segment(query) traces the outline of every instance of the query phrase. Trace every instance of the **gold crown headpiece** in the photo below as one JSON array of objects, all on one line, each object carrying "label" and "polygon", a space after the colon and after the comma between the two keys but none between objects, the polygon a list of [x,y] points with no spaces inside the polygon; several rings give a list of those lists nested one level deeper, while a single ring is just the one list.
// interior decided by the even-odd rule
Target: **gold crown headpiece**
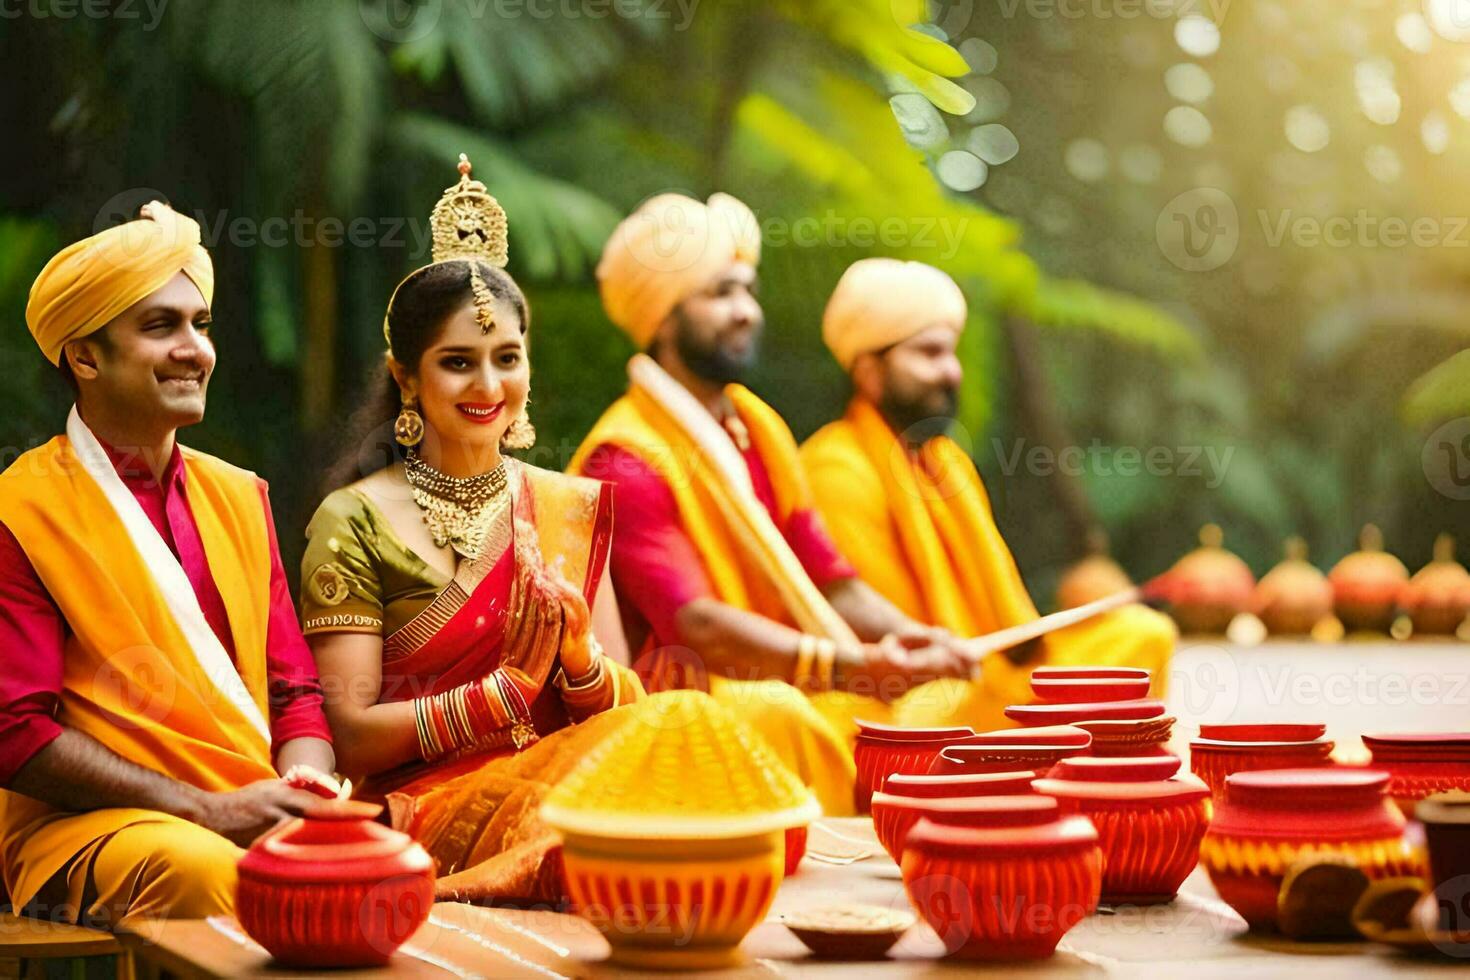
[{"label": "gold crown headpiece", "polygon": [[[478,262],[483,261],[497,268],[504,268],[508,261],[508,222],[504,210],[482,182],[471,178],[472,165],[466,154],[460,153],[458,167],[460,181],[445,190],[430,215],[431,245],[431,265],[460,260],[468,261],[478,322],[483,332],[488,333],[494,325],[490,291],[479,271]],[[391,346],[388,319],[385,311],[384,336]],[[401,281],[387,305],[391,311]],[[429,266],[423,266],[402,281],[407,281]]]}]

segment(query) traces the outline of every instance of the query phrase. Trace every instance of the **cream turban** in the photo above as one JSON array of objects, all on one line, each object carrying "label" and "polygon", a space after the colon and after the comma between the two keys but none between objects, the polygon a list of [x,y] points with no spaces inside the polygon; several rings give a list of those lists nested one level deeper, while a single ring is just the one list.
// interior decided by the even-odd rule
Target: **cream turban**
[{"label": "cream turban", "polygon": [[677,304],[700,289],[734,261],[759,262],[761,242],[757,218],[745,204],[726,194],[716,192],[705,205],[681,194],[667,193],[654,196],[618,225],[605,247],[596,271],[605,310],[611,321],[626,332],[640,348],[646,346]]},{"label": "cream turban", "polygon": [[214,275],[211,259],[201,244],[199,225],[156,200],[144,206],[142,218],[115,226],[68,246],[50,260],[33,283],[26,311],[28,328],[48,360],[58,365],[64,344],[96,332],[129,307],[164,286],[182,270],[198,288],[207,304],[213,301]]},{"label": "cream turban", "polygon": [[946,325],[958,333],[963,330],[967,314],[966,298],[952,278],[938,269],[920,262],[871,257],[852,264],[842,276],[827,305],[823,319],[823,340],[846,371],[860,354],[883,350],[936,325]]}]

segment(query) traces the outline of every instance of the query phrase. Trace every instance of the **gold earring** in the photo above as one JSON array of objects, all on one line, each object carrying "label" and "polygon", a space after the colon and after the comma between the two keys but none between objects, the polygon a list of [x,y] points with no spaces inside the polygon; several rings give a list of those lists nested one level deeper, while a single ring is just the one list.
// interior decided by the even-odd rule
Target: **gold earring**
[{"label": "gold earring", "polygon": [[415,446],[421,442],[424,434],[424,423],[422,417],[416,409],[417,400],[415,396],[405,395],[402,402],[402,408],[394,422],[394,438],[401,445],[407,448]]},{"label": "gold earring", "polygon": [[507,449],[522,450],[531,448],[535,445],[536,434],[534,428],[524,410],[521,415],[516,418],[507,429],[501,440],[501,447]]}]

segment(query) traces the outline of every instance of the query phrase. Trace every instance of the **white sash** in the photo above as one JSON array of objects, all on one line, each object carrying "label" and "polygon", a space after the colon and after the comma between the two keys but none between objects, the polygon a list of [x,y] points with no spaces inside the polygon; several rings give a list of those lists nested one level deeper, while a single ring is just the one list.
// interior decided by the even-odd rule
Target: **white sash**
[{"label": "white sash", "polygon": [[629,361],[628,372],[632,384],[642,389],[687,434],[703,454],[702,462],[713,466],[730,491],[729,508],[716,494],[716,504],[722,508],[737,541],[777,589],[788,612],[802,630],[855,646],[859,638],[812,581],[765,507],[756,496],[748,467],[729,434],[688,390],[647,355],[637,354]]},{"label": "white sash", "polygon": [[269,747],[270,737],[268,724],[231,658],[206,619],[184,569],[131,492],[123,483],[104,449],[73,406],[67,421],[66,430],[73,452],[103,493],[156,582],[175,621],[207,678],[224,697],[254,728]]}]

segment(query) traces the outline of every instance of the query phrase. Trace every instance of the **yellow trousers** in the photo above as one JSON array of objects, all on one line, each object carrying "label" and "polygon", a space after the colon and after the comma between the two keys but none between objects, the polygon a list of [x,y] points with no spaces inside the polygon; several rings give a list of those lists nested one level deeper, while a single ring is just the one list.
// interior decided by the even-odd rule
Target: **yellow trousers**
[{"label": "yellow trousers", "polygon": [[[91,842],[73,857],[36,898],[35,912],[43,917],[107,928],[125,927],[146,934],[149,922],[170,918],[199,918],[233,912],[237,863],[243,852],[227,839],[192,822],[160,812],[146,820],[130,823]],[[65,902],[61,907],[47,907],[58,901]]]}]

